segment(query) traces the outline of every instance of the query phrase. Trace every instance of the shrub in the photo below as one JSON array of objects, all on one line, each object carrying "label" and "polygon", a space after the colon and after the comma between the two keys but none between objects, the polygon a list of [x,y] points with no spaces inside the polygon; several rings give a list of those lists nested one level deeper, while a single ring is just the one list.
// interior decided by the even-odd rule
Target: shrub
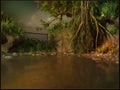
[{"label": "shrub", "polygon": [[116,34],[117,30],[118,29],[114,26],[116,25],[112,25],[109,27],[109,31],[112,35],[115,34]]},{"label": "shrub", "polygon": [[118,10],[118,5],[116,1],[112,2],[113,1],[107,1],[109,2],[104,2],[106,3],[102,4],[101,10],[101,14],[103,17],[107,17],[114,18],[118,16],[117,14]]},{"label": "shrub", "polygon": [[27,39],[29,38],[25,39],[23,43],[20,43],[22,44],[14,48],[15,51],[20,52],[30,52],[43,51],[54,51],[55,50],[52,44],[48,41],[40,41],[36,39],[31,39],[33,38],[29,39]]},{"label": "shrub", "polygon": [[23,36],[24,34],[24,32],[18,23],[11,17],[5,16],[7,15],[2,15],[1,20],[1,30],[2,28],[1,32],[5,34],[8,34],[16,36]]}]

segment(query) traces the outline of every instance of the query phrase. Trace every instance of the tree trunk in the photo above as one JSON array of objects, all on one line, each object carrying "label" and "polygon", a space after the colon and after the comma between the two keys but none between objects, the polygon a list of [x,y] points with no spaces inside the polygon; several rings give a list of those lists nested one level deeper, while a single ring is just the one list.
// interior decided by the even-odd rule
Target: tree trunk
[{"label": "tree trunk", "polygon": [[89,22],[90,23],[89,21],[90,17],[89,18],[90,14],[89,16],[90,9],[89,11],[90,2],[88,1],[81,1],[80,10],[80,19],[78,23],[78,27],[76,31],[75,29],[75,35],[76,35],[74,39],[73,40],[75,47],[74,46],[75,51],[86,52],[92,51],[91,50],[93,47],[93,38],[91,34],[90,26]]}]

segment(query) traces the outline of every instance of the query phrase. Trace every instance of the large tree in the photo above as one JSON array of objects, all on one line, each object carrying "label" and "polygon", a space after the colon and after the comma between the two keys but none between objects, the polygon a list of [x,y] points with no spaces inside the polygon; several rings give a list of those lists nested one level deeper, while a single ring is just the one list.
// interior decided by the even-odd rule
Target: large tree
[{"label": "large tree", "polygon": [[97,49],[97,47],[103,43],[107,38],[112,37],[112,36],[106,25],[108,23],[114,22],[111,19],[111,17],[114,17],[115,19],[117,12],[116,14],[117,10],[117,4],[116,2],[108,1],[104,1],[104,3],[100,4],[100,2],[96,1],[84,0],[86,1],[80,0],[82,1],[77,1],[80,2],[80,10],[79,8],[80,13],[75,16],[80,15],[78,16],[79,18],[76,17],[76,20],[73,22],[75,22],[73,30],[74,30],[74,34],[72,39],[73,43],[73,45],[75,49],[76,50],[80,49],[80,51],[87,52],[91,51],[92,50]]},{"label": "large tree", "polygon": [[[52,15],[56,17],[59,16],[60,16],[60,21],[62,20],[62,16],[65,15],[70,16],[72,19],[71,24],[70,26],[72,30],[73,36],[69,45],[73,47],[75,51],[88,52],[92,50],[97,48],[108,36],[112,36],[106,27],[106,22],[108,21],[105,21],[103,16],[101,12],[105,12],[98,7],[102,6],[98,4],[101,2],[95,1],[86,0],[82,0],[80,1],[48,1],[44,1],[38,4],[41,6],[42,10],[47,11]],[[104,4],[103,2],[102,4]]]}]

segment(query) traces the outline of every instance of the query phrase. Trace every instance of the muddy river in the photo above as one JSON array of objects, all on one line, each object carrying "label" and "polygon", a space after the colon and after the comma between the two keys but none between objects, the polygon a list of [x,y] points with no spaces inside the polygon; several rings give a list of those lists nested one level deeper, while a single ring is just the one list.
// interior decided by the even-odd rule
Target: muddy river
[{"label": "muddy river", "polygon": [[90,89],[97,88],[118,88],[119,86],[119,68],[118,64],[114,64],[109,62],[101,62],[97,63],[85,57],[81,56],[82,57],[72,56],[65,56],[59,55],[61,56],[17,56],[12,59],[8,60],[3,60],[1,64],[1,85],[2,89],[26,89],[47,89],[47,88],[51,89],[55,89],[78,88],[82,89],[83,88],[92,88]]}]

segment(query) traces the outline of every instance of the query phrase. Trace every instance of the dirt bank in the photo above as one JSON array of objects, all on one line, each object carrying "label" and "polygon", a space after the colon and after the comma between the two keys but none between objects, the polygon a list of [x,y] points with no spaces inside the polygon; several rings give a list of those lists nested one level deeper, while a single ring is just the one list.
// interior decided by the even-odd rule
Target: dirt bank
[{"label": "dirt bank", "polygon": [[95,61],[98,62],[105,61],[109,62],[107,61],[115,63],[119,63],[119,54],[110,54],[106,53],[106,54],[95,52],[91,52],[93,53],[83,54],[83,56],[90,58]]}]

